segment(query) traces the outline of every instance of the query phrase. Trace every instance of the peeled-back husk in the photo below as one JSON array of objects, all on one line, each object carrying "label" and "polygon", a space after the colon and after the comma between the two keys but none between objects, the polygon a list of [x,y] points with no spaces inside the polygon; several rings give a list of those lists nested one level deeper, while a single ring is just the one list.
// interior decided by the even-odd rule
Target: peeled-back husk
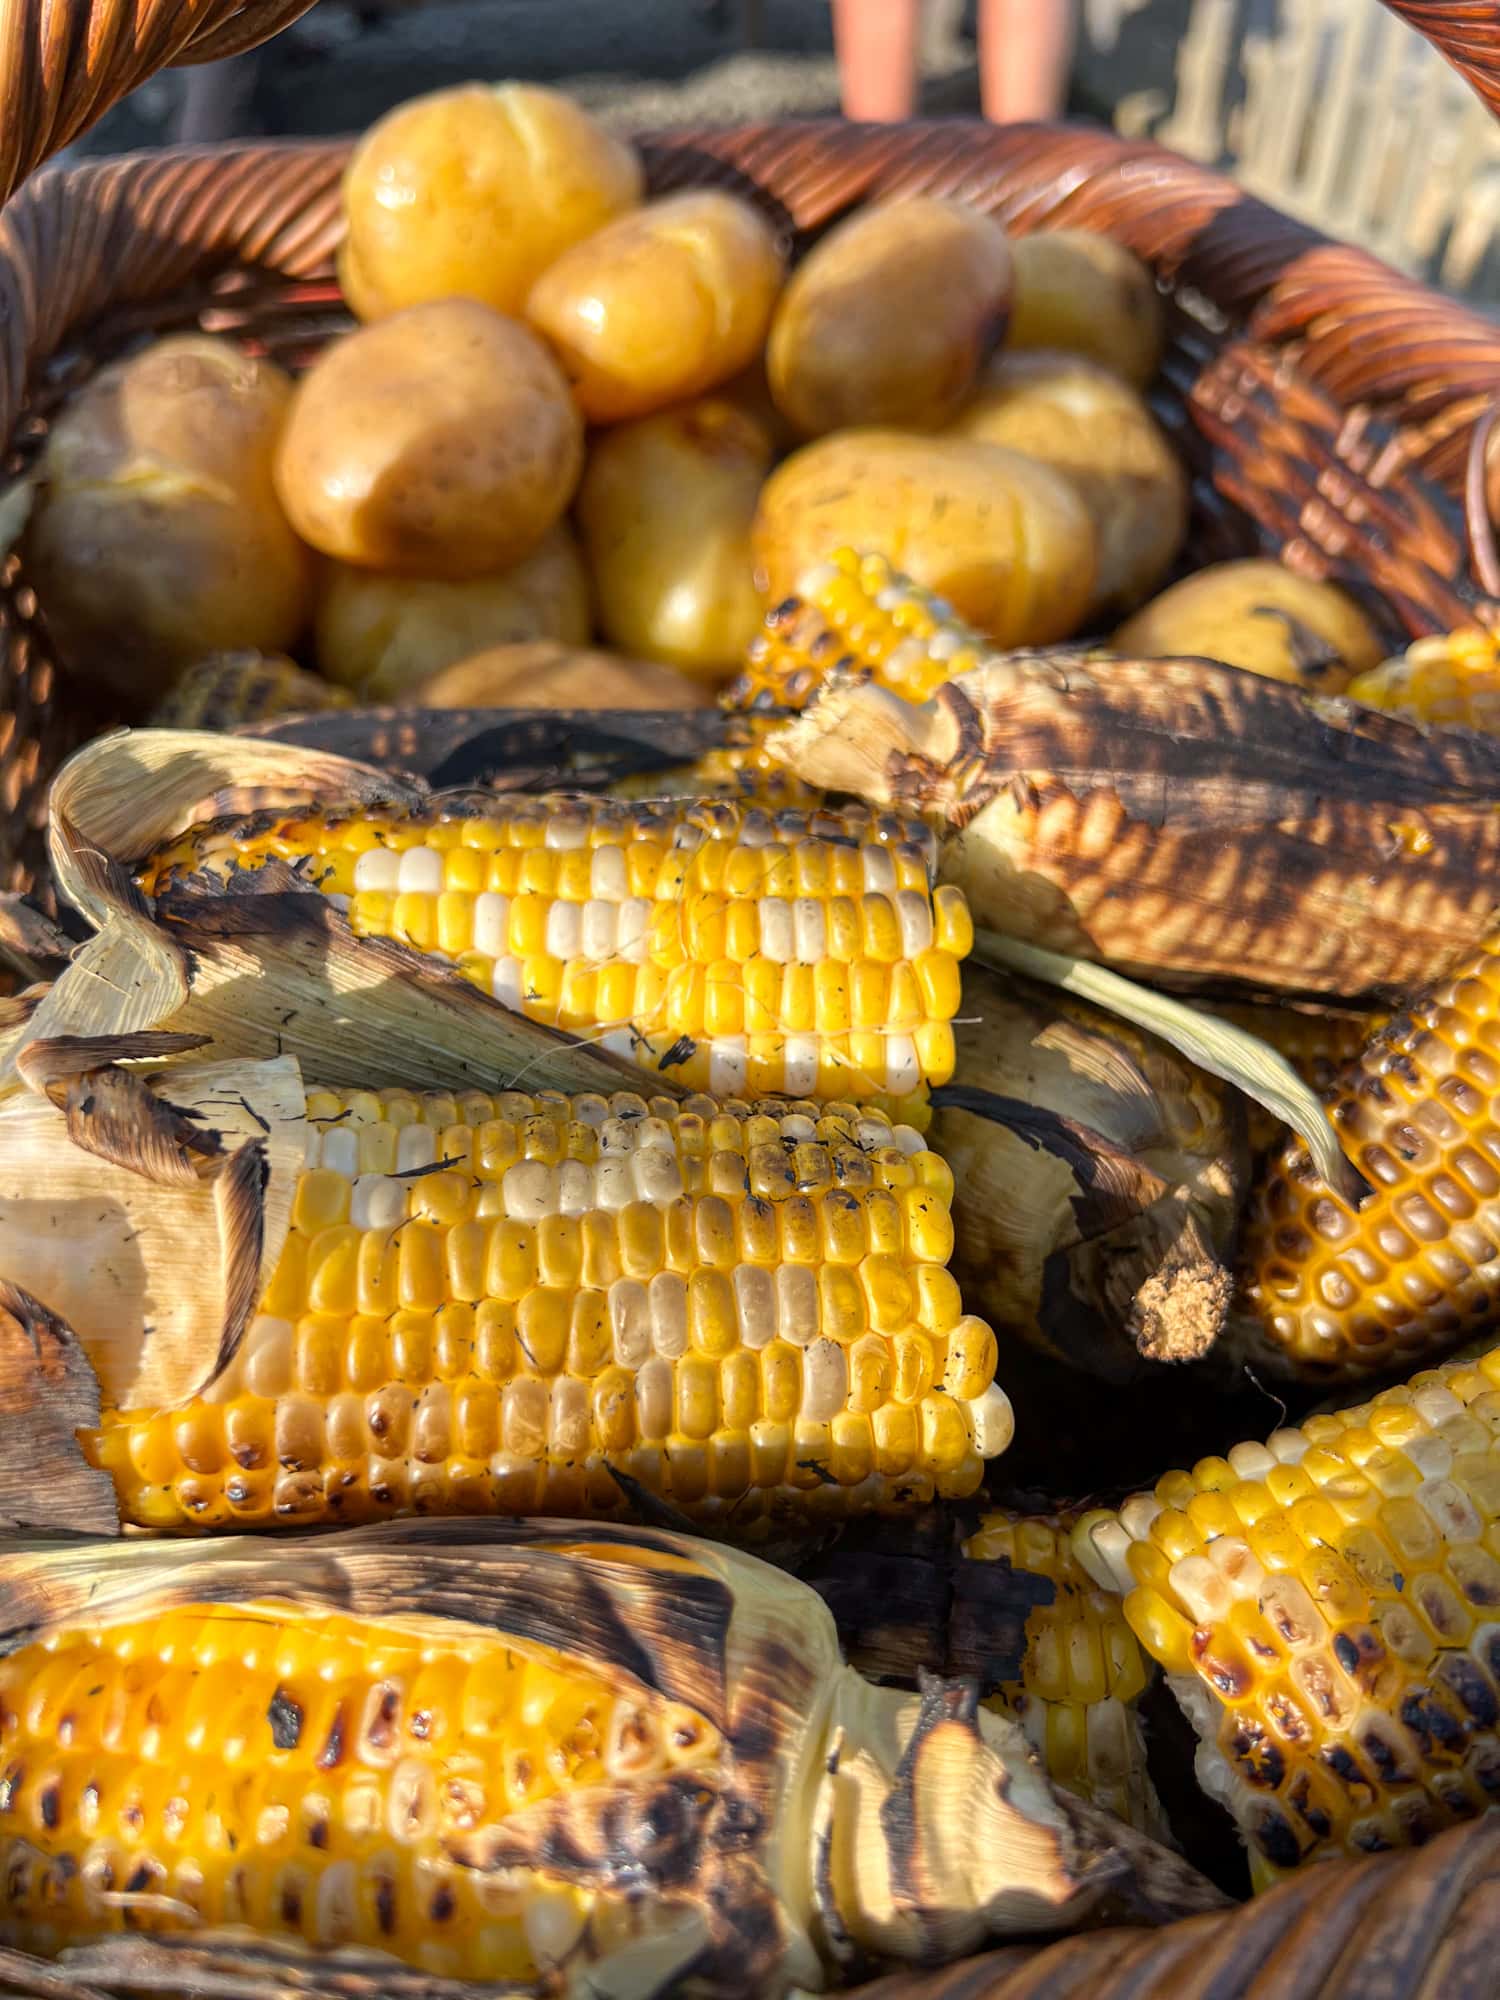
[{"label": "peeled-back husk", "polygon": [[[570,1658],[624,1690],[686,1703],[720,1733],[723,1748],[684,1785],[680,1774],[568,1788],[451,1840],[460,1864],[633,1894],[646,1928],[615,1954],[599,1957],[587,1933],[547,1991],[635,2000],[666,1992],[691,1962],[694,1983],[721,1995],[764,1995],[865,1975],[889,1962],[942,1962],[994,1936],[1056,1931],[1097,1913],[1150,1923],[1223,1906],[1223,1897],[1184,1862],[1081,1802],[1053,1794],[1015,1726],[978,1708],[974,1687],[929,1679],[917,1695],[875,1687],[843,1664],[831,1615],[811,1589],[749,1557],[669,1533],[538,1521],[503,1524],[410,1522],[307,1539],[271,1553],[251,1538],[183,1545],[0,1543],[0,1652],[9,1653],[64,1624],[158,1617],[192,1604],[270,1600],[291,1612],[391,1619],[419,1635],[453,1627]],[[339,1963],[290,1947],[261,1947],[244,1934],[199,1935],[161,1947],[161,1962],[239,1975],[294,1960],[298,1992],[343,1993]],[[97,1993],[144,1962],[128,1936],[85,1948],[71,1994]],[[424,1980],[414,1991],[471,1995],[475,1988]],[[390,1993],[408,1990],[388,1960]]]},{"label": "peeled-back husk", "polygon": [[1492,2000],[1496,1987],[1496,1927],[1500,1904],[1500,1813],[1449,1829],[1415,1852],[1311,1865],[1241,1908],[1190,1918],[1153,1932],[1105,1929],[1042,1946],[1016,1944],[920,1977],[906,1971],[857,1990],[849,2000],[1035,2000],[1065,1993],[1084,2000],[1322,2000]]},{"label": "peeled-back husk", "polygon": [[[182,894],[154,912],[133,882],[131,865],[163,840],[213,811],[326,799],[415,805],[428,795],[426,785],[303,747],[196,732],[120,732],[86,746],[63,767],[50,793],[50,854],[58,890],[96,929],[21,1029],[0,1040],[0,1100],[22,1086],[14,1061],[22,1041],[129,1033],[163,1026],[203,1037],[214,1058],[296,1057],[319,1083],[333,1087],[621,1089],[640,1086],[640,1072],[606,1051],[505,1010],[452,969],[389,939],[358,939],[332,904],[288,870],[281,888],[258,878],[256,894]],[[652,1090],[676,1096],[681,1090],[664,1074]]]},{"label": "peeled-back husk", "polygon": [[997,656],[916,708],[870,682],[833,677],[806,711],[767,741],[768,750],[804,779],[923,816],[943,835],[942,875],[966,890],[978,924],[1176,987],[1216,981],[1341,999],[1399,994],[1437,975],[1493,927],[1500,860],[1500,744],[1464,731],[1438,731],[1201,659],[1120,659],[1097,663],[1071,656]]},{"label": "peeled-back husk", "polygon": [[955,1084],[936,1090],[930,1141],[954,1169],[955,1270],[968,1305],[999,1327],[1017,1331],[1058,1358],[1107,1379],[1122,1379],[1153,1362],[1191,1360],[1208,1351],[1222,1327],[1232,1291],[1228,1267],[1248,1164],[1233,1094],[1159,1041],[1085,1003],[971,965],[966,967]]}]

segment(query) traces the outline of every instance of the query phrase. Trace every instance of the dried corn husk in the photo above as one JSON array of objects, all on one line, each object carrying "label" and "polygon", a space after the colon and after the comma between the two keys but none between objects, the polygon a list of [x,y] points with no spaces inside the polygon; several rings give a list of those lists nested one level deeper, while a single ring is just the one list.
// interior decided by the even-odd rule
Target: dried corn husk
[{"label": "dried corn husk", "polygon": [[860,1989],[851,2000],[1035,2000],[1065,1993],[1079,2000],[1310,2000],[1489,2000],[1495,1991],[1496,1903],[1500,1866],[1500,1813],[1451,1829],[1417,1852],[1310,1867],[1242,1908],[1188,1919],[1156,1932],[1103,1930],[1040,1947],[1015,1945],[919,1978],[903,1972]]},{"label": "dried corn husk", "polygon": [[1058,1358],[1110,1379],[1121,1379],[1149,1361],[1194,1359],[1212,1346],[1231,1299],[1228,1260],[1248,1166],[1232,1094],[1155,1040],[1093,1006],[966,967],[956,1082],[935,1092],[931,1142],[955,1170],[955,1268],[968,1302],[996,1325],[1018,1330]]},{"label": "dried corn husk", "polygon": [[[608,1052],[512,1014],[480,995],[461,975],[395,942],[356,939],[339,913],[288,873],[285,888],[185,897],[154,918],[131,879],[130,863],[161,839],[210,812],[243,805],[247,794],[266,804],[332,796],[411,803],[426,787],[327,754],[292,746],[203,733],[147,730],[118,733],[87,746],[62,769],[50,795],[50,850],[58,890],[97,928],[25,1024],[26,1039],[113,1036],[161,1026],[202,1038],[217,1059],[295,1056],[328,1086],[455,1087],[467,1082],[605,1091],[639,1081],[638,1073]],[[19,1088],[16,1033],[0,1043],[0,1099]],[[676,1095],[669,1078],[652,1087]]]},{"label": "dried corn husk", "polygon": [[[166,1548],[150,1544],[0,1545],[0,1651],[10,1653],[64,1626],[170,1616],[191,1604],[268,1601],[290,1621],[325,1609],[434,1636],[446,1628],[571,1663],[650,1703],[665,1697],[703,1718],[717,1745],[685,1791],[680,1774],[597,1779],[447,1836],[448,1850],[463,1867],[575,1887],[629,1908],[625,1944],[601,1946],[589,1925],[552,1977],[514,1990],[637,1999],[667,1991],[690,1963],[693,1984],[720,1995],[768,1995],[892,1961],[943,1961],[991,1936],[1063,1929],[1098,1911],[1149,1922],[1222,1907],[1223,1898],[1185,1863],[1083,1803],[1051,1793],[1014,1725],[979,1709],[972,1687],[929,1680],[918,1696],[874,1687],[842,1663],[832,1618],[812,1590],[750,1558],[676,1535],[540,1521],[507,1525],[413,1523],[311,1539],[270,1554],[251,1539]],[[295,1991],[348,1994],[339,1961],[259,1946],[245,1934],[194,1935],[156,1961],[238,1976],[289,1962]],[[138,1940],[122,1936],[87,1949],[77,1984],[54,1989],[81,1996],[141,1968]],[[410,1988],[388,1960],[382,1992],[475,1992],[433,1981]]]},{"label": "dried corn husk", "polygon": [[1463,733],[1427,733],[1401,720],[1201,660],[1122,659],[1106,663],[1020,655],[996,658],[915,708],[870,682],[837,677],[767,747],[803,779],[921,814],[947,834],[942,872],[966,890],[978,925],[1177,986],[1212,980],[1344,998],[1395,993],[1430,979],[1493,926],[1500,859],[1500,744]]}]

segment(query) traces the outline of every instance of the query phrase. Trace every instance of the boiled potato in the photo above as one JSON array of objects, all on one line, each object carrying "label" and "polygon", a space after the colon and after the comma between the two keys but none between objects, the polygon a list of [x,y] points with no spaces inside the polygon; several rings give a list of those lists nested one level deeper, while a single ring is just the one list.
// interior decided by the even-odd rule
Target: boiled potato
[{"label": "boiled potato", "polygon": [[540,640],[494,646],[448,666],[410,691],[407,698],[413,706],[450,708],[471,707],[539,707],[560,710],[675,711],[713,706],[713,694],[703,683],[658,662],[628,658],[616,653]]},{"label": "boiled potato", "polygon": [[311,561],[281,512],[272,481],[273,455],[293,396],[291,381],[271,362],[249,358],[227,341],[187,334],[166,339],[101,372],[66,406],[53,425],[38,467],[40,485],[24,543],[25,576],[44,601],[50,628],[65,662],[138,700],[162,694],[182,669],[209,652],[241,648],[277,653],[292,645],[306,621],[311,587]]},{"label": "boiled potato", "polygon": [[453,297],[470,298],[507,313],[520,313],[532,283],[560,253],[642,200],[642,167],[633,147],[610,135],[565,94],[535,85],[507,83],[496,86],[472,84],[427,94],[395,109],[373,126],[354,149],[342,186],[348,233],[339,254],[339,276],[346,298],[360,320],[376,319],[407,306]]},{"label": "boiled potato", "polygon": [[1159,366],[1164,336],[1162,304],[1149,268],[1131,251],[1108,237],[1081,230],[1043,231],[1014,240],[1014,295],[1006,343],[1016,349],[1058,349],[1090,357],[1138,387],[1147,385]]},{"label": "boiled potato", "polygon": [[485,577],[459,581],[413,579],[330,563],[315,616],[318,663],[325,674],[376,701],[398,700],[436,672],[483,649],[520,640],[549,639],[579,647],[590,638],[588,582],[578,550],[566,527],[559,524],[517,565]]},{"label": "boiled potato", "polygon": [[1072,484],[1049,467],[1006,448],[965,438],[930,437],[883,430],[857,430],[832,435],[800,449],[773,473],[762,491],[752,536],[756,566],[773,601],[794,592],[806,571],[843,546],[885,555],[895,567],[948,600],[960,618],[988,633],[1002,646],[1037,644],[1066,637],[1077,628],[1091,599],[1096,565],[1094,525]]},{"label": "boiled potato", "polygon": [[749,539],[758,496],[774,456],[766,433],[742,408],[713,397],[612,429],[594,440],[580,490],[577,517],[596,592],[599,621],[606,638],[623,650],[666,661],[714,683],[736,672],[763,610],[754,583]]},{"label": "boiled potato", "polygon": [[954,416],[973,385],[977,370],[1004,330],[1011,297],[1012,258],[1006,233],[994,220],[957,201],[920,197],[864,209],[829,233],[794,271],[777,308],[766,353],[771,391],[780,409],[804,437],[860,425],[936,429]]},{"label": "boiled potato", "polygon": [[349,335],[325,351],[300,385],[276,455],[276,486],[293,525],[320,551],[346,562],[413,575],[454,578],[486,576],[519,560],[538,544],[569,504],[582,463],[582,426],[559,370],[540,340],[525,326],[470,301],[450,300],[409,309]]},{"label": "boiled potato", "polygon": [[1112,643],[1117,652],[1142,656],[1188,655],[1211,658],[1318,693],[1338,694],[1353,675],[1380,663],[1386,651],[1371,624],[1355,602],[1334,586],[1299,575],[1271,560],[1249,559],[1212,565],[1180,581],[1141,609],[1115,633]]},{"label": "boiled potato", "polygon": [[978,389],[951,428],[952,434],[1007,446],[1053,467],[1072,482],[1092,517],[1098,544],[1098,569],[1090,611],[1123,609],[1137,602],[1161,581],[1182,545],[1187,524],[1187,482],[1181,465],[1138,392],[1111,372],[1078,356],[1039,351],[1001,353],[991,360]]},{"label": "boiled potato", "polygon": [[622,217],[560,257],[538,280],[530,293],[526,316],[554,345],[584,413],[592,422],[609,423],[644,415],[717,386],[748,366],[761,348],[784,274],[782,254],[770,225],[749,202],[716,190],[698,190],[665,198]]}]

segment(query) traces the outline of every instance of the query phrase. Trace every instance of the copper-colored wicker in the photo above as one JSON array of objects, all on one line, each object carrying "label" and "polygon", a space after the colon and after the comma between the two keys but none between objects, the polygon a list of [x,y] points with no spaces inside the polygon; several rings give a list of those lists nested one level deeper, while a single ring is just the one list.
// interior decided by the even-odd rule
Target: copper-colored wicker
[{"label": "copper-colored wicker", "polygon": [[[1172,331],[1159,402],[1196,473],[1194,553],[1202,559],[1260,548],[1359,590],[1395,641],[1471,618],[1477,601],[1459,496],[1472,425],[1500,381],[1500,328],[1246,196],[1229,180],[1153,146],[1090,129],[989,126],[963,121],[876,128],[819,121],[656,135],[644,143],[654,191],[712,181],[742,187],[802,240],[857,204],[920,189],[963,196],[1017,230],[1079,225],[1116,235],[1148,259],[1173,297]],[[0,404],[13,472],[29,462],[59,401],[103,360],[144,335],[194,323],[233,331],[296,364],[344,320],[331,272],[344,144],[260,144],[139,156],[48,171],[21,192],[0,219]],[[57,663],[23,572],[13,558],[0,591],[0,890],[36,884],[46,783],[67,749],[120,716],[110,701]],[[301,0],[264,0],[244,10],[161,0],[134,10],[141,20],[191,15],[212,50],[264,33],[300,9]],[[1403,7],[1432,31],[1482,9]],[[163,56],[141,32],[130,52],[137,72]],[[168,55],[206,51],[184,35]]]},{"label": "copper-colored wicker", "polygon": [[1161,1930],[1117,1929],[1085,1933],[1042,1947],[1015,1945],[922,1977],[903,1973],[857,1990],[850,2000],[1110,2000],[1490,2000],[1496,1989],[1497,1920],[1500,1916],[1500,1813],[1449,1831],[1420,1851],[1370,1860],[1316,1864],[1238,1910],[1182,1920]]}]

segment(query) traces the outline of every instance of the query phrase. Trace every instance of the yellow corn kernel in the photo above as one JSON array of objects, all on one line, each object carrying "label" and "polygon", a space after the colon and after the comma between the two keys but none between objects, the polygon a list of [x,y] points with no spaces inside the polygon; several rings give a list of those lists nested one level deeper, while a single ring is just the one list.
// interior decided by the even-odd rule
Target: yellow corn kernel
[{"label": "yellow corn kernel", "polygon": [[674,1505],[732,1505],[755,1486],[792,1511],[831,1483],[852,1507],[967,1494],[1010,1435],[989,1328],[963,1314],[956,1286],[941,1264],[952,1175],[919,1147],[904,1153],[887,1117],[855,1104],[713,1102],[395,1091],[311,1094],[319,1116],[307,1166],[292,1191],[291,1226],[264,1300],[224,1378],[171,1414],[108,1410],[89,1447],[114,1478],[126,1518],[160,1530],[362,1519],[393,1513],[622,1506],[609,1466],[658,1479]]}]

